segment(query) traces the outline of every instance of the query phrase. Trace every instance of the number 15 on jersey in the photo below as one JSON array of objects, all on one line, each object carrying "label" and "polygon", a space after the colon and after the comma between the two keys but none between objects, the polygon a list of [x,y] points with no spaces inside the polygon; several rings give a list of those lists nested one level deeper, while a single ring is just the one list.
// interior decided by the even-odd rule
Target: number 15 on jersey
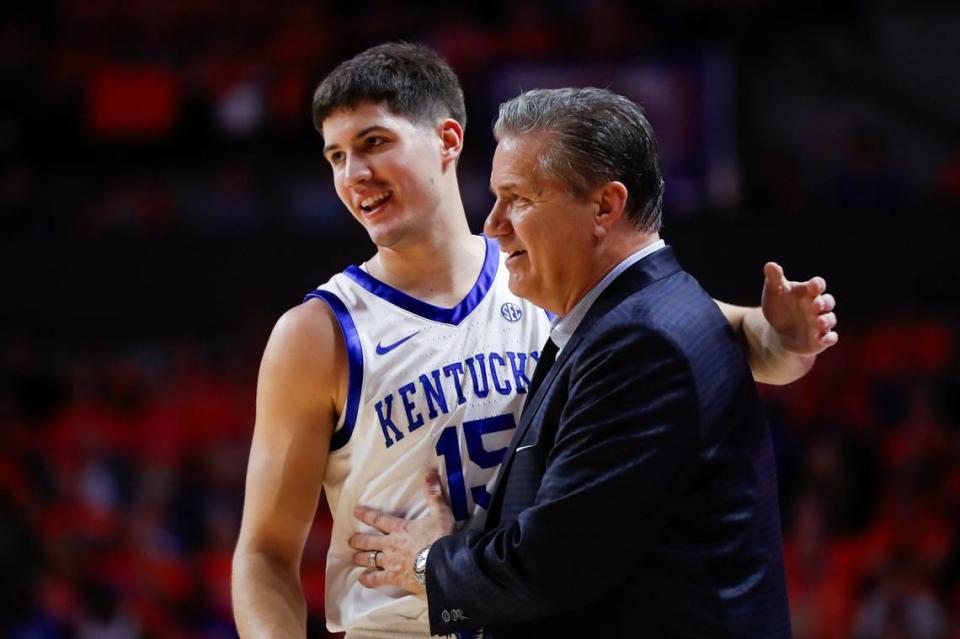
[{"label": "number 15 on jersey", "polygon": [[[470,515],[466,482],[456,425],[450,425],[442,431],[436,445],[436,454],[444,459],[447,477],[447,483],[452,511],[457,521],[466,521]],[[512,413],[482,419],[465,421],[462,426],[469,460],[481,468],[488,469],[498,466],[502,461],[507,450],[507,446],[491,451],[486,449],[483,442],[483,435],[515,429],[516,423]],[[469,491],[474,503],[487,510],[492,497],[484,484],[469,487]]]}]

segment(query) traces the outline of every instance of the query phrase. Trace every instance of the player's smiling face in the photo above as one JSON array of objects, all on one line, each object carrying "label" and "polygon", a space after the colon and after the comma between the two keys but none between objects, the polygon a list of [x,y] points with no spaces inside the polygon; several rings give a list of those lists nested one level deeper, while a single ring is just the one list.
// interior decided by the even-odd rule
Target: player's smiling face
[{"label": "player's smiling face", "polygon": [[324,120],[322,130],[325,157],[332,167],[337,194],[352,214],[367,230],[373,242],[379,246],[395,246],[417,230],[419,225],[429,223],[432,214],[440,205],[441,140],[435,128],[414,122],[405,116],[394,114],[385,104],[364,102],[354,108],[336,111]]},{"label": "player's smiling face", "polygon": [[497,199],[483,229],[487,235],[498,240],[502,251],[509,253],[505,264],[510,272],[509,284],[511,291],[554,313],[565,314],[588,273],[593,238],[591,221],[595,208],[591,201],[576,197],[562,180],[547,174],[541,169],[539,156],[544,145],[550,143],[549,135],[541,133],[502,139],[496,148],[491,175],[491,189]]}]

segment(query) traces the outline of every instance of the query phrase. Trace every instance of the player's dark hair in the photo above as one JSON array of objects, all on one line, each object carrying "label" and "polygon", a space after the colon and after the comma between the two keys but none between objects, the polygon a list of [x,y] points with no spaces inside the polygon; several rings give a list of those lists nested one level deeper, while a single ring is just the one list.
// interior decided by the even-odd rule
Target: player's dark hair
[{"label": "player's dark hair", "polygon": [[546,173],[564,181],[579,198],[606,182],[621,181],[629,191],[625,211],[637,229],[645,231],[658,231],[662,224],[662,205],[663,183],[654,133],[640,106],[631,100],[606,89],[588,88],[566,88],[562,89],[528,91],[502,104],[494,128],[496,140],[539,132],[547,132],[552,137],[539,156],[540,166]]},{"label": "player's dark hair", "polygon": [[312,108],[313,122],[316,129],[321,132],[324,120],[337,110],[354,108],[362,102],[385,103],[394,114],[405,116],[418,123],[431,124],[443,118],[452,118],[466,128],[466,115],[463,93],[457,76],[443,58],[434,51],[420,44],[396,42],[382,44],[368,49],[339,65],[321,82],[314,95]]}]

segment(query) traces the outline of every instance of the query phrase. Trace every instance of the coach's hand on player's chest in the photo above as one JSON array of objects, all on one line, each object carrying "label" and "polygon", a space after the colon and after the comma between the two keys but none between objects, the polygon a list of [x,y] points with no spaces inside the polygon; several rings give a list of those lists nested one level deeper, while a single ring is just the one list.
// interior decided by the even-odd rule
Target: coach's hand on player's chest
[{"label": "coach's hand on player's chest", "polygon": [[454,516],[443,496],[438,472],[432,469],[425,478],[425,488],[429,511],[426,517],[415,520],[405,520],[371,508],[357,507],[354,512],[356,518],[383,533],[355,533],[348,542],[355,549],[354,564],[367,568],[358,581],[366,587],[396,586],[414,594],[425,593],[425,586],[417,581],[414,570],[414,564],[417,553],[438,539],[451,533],[454,528]]}]

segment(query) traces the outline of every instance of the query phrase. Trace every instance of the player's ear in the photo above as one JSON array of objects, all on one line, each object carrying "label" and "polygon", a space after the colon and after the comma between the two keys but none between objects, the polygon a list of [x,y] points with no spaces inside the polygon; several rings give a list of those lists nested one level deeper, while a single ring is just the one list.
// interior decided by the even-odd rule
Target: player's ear
[{"label": "player's ear", "polygon": [[439,131],[441,143],[441,153],[445,164],[449,161],[455,161],[460,155],[463,148],[464,134],[463,127],[455,120],[451,118],[446,118],[439,125]]}]

